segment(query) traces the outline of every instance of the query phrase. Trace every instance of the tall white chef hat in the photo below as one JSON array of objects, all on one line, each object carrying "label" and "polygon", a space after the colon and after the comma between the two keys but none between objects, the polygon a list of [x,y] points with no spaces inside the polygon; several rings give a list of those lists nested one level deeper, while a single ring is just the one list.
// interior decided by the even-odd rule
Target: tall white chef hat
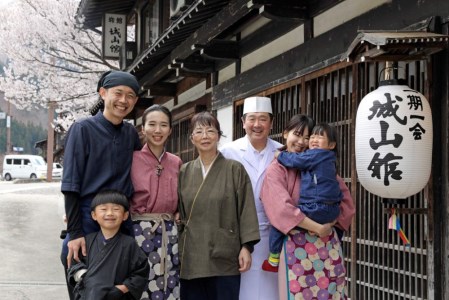
[{"label": "tall white chef hat", "polygon": [[253,97],[250,97],[245,99],[244,103],[243,114],[245,114],[253,112],[266,112],[272,114],[272,112],[271,99],[267,97],[257,96]]}]

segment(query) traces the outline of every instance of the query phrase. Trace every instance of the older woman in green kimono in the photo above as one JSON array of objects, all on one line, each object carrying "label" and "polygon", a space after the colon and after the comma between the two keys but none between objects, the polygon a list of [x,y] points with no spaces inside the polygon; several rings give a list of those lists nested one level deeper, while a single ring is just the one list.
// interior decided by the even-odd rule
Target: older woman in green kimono
[{"label": "older woman in green kimono", "polygon": [[251,265],[251,254],[253,246],[260,240],[257,216],[253,196],[251,182],[243,166],[237,161],[225,159],[217,149],[219,140],[222,134],[218,120],[208,112],[202,112],[195,115],[191,121],[191,140],[199,154],[198,158],[183,165],[180,170],[178,187],[180,222],[180,232],[179,251],[181,268],[180,272],[181,284],[181,299],[186,300],[194,299],[225,300],[239,299],[240,273],[247,271]]}]

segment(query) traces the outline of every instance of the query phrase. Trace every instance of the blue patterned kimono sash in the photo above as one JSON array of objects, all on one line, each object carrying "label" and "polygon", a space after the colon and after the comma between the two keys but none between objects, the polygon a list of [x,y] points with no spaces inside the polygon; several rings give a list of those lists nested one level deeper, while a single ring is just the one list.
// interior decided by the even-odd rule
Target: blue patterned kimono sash
[{"label": "blue patterned kimono sash", "polygon": [[156,231],[159,226],[161,226],[162,232],[161,258],[160,267],[161,270],[164,270],[164,292],[167,286],[167,280],[169,271],[168,266],[170,265],[166,263],[167,253],[168,236],[166,230],[165,221],[174,221],[174,216],[169,213],[146,213],[144,214],[132,214],[131,217],[132,221],[151,221],[155,223],[150,230],[152,234]]}]

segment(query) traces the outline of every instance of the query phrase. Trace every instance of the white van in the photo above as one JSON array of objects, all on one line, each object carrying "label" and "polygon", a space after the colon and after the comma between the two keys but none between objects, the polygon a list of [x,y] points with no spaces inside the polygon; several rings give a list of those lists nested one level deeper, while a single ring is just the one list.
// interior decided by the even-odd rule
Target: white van
[{"label": "white van", "polygon": [[59,163],[53,163],[52,176],[54,178],[62,178],[63,170],[63,166]]},{"label": "white van", "polygon": [[46,162],[44,161],[43,157],[35,155],[22,155],[18,154],[16,155],[6,155],[4,158],[2,175],[4,179],[8,181],[13,179],[20,178],[27,178],[36,179],[34,178],[44,179],[46,178],[47,170]]}]

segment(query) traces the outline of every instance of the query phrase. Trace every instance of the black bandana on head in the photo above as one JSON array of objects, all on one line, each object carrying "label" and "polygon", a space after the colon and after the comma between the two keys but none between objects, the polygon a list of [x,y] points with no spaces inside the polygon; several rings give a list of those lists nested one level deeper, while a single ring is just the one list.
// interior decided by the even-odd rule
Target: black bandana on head
[{"label": "black bandana on head", "polygon": [[103,73],[98,83],[97,88],[97,92],[99,92],[100,88],[103,87],[107,89],[110,88],[121,85],[130,87],[135,92],[137,96],[139,91],[140,86],[136,78],[131,74],[126,72],[120,71],[108,71]]}]

